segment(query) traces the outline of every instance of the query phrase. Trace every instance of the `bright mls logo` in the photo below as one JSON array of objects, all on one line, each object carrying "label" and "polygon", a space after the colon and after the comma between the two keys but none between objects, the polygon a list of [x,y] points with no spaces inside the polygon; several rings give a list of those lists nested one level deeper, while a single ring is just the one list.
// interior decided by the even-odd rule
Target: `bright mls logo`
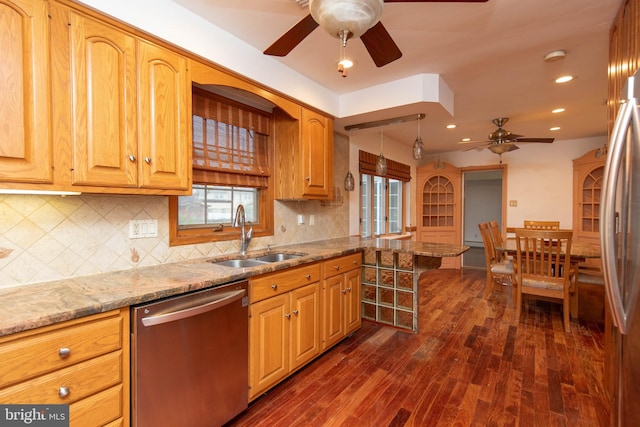
[{"label": "bright mls logo", "polygon": [[0,404],[0,427],[21,426],[54,427],[69,427],[69,404],[63,404],[39,405],[17,404]]}]

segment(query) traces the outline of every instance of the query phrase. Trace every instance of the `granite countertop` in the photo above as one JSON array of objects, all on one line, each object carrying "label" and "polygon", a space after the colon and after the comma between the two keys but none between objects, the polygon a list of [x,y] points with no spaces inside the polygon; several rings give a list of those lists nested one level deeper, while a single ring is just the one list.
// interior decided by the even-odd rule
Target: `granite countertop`
[{"label": "granite countertop", "polygon": [[[406,240],[364,239],[357,237],[340,238],[272,248],[270,252],[292,252],[306,254],[294,259],[248,268],[233,268],[214,265],[207,261],[236,258],[239,254],[229,254],[122,271],[19,286],[0,290],[0,336],[6,335],[93,314],[138,304],[248,278],[256,275],[284,269],[341,255],[345,255],[369,248],[436,257],[457,256],[467,250],[466,246],[432,243],[424,243]],[[246,257],[264,254],[265,250],[248,252]]]}]

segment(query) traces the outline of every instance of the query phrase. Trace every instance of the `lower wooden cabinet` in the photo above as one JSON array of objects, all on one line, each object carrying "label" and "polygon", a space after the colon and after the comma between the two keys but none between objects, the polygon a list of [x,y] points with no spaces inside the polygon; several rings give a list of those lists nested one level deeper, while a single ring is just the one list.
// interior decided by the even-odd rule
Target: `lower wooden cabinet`
[{"label": "lower wooden cabinet", "polygon": [[319,283],[317,282],[251,305],[250,332],[250,369],[249,376],[250,386],[249,399],[255,397],[285,378],[291,372],[313,359],[320,353],[320,300]]},{"label": "lower wooden cabinet", "polygon": [[129,307],[0,338],[0,403],[41,404],[70,404],[70,425],[83,427],[111,425],[129,425]]},{"label": "lower wooden cabinet", "polygon": [[305,265],[280,272],[263,275],[250,279],[249,400],[253,400],[295,371],[306,364],[359,327],[361,323],[360,307],[361,281],[361,254],[359,253],[315,264]]},{"label": "lower wooden cabinet", "polygon": [[361,326],[361,274],[362,254],[358,253],[333,259],[323,262],[323,281],[322,285],[323,305],[323,319],[322,346],[323,350],[333,345]]}]

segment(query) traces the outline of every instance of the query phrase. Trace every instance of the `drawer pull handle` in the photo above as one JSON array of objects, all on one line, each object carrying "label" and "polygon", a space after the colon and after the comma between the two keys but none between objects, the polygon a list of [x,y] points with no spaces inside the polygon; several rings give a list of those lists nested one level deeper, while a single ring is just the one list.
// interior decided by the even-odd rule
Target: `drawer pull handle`
[{"label": "drawer pull handle", "polygon": [[339,265],[335,265],[334,268],[336,271],[340,269]]},{"label": "drawer pull handle", "polygon": [[312,275],[308,274],[305,276],[308,281],[311,277],[311,276]]},{"label": "drawer pull handle", "polygon": [[272,284],[271,287],[273,290],[277,290],[278,285],[276,284]]},{"label": "drawer pull handle", "polygon": [[69,348],[65,347],[61,348],[60,348],[58,352],[60,358],[64,359],[70,356],[71,352]]},{"label": "drawer pull handle", "polygon": [[58,393],[60,398],[64,398],[70,395],[70,390],[68,387],[64,386],[62,386],[61,388],[60,386]]},{"label": "drawer pull handle", "polygon": [[293,314],[298,315],[299,313],[299,312],[297,309],[293,311]]}]

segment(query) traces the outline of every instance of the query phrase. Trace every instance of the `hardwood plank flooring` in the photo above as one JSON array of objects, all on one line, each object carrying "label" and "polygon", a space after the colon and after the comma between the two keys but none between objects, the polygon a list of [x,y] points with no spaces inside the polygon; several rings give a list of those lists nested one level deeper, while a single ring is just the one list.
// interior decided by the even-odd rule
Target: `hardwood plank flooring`
[{"label": "hardwood plank flooring", "polygon": [[605,426],[609,424],[609,404],[603,388],[604,338],[602,326],[597,323],[571,320],[571,333],[563,332],[560,304],[532,301],[523,310],[520,323],[515,324],[515,310],[509,285],[500,287],[487,299],[483,299],[485,271],[464,269],[429,271],[420,278],[420,332],[415,334],[365,321],[359,330],[254,402],[227,426],[545,426]]}]

